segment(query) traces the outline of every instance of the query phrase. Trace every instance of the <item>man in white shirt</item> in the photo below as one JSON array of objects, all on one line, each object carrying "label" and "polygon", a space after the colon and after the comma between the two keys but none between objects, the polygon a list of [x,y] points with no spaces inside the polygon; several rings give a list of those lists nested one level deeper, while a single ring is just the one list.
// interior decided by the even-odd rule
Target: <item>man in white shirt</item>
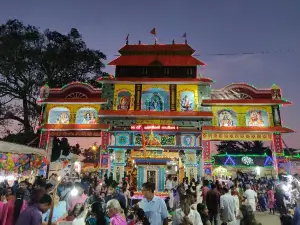
[{"label": "man in white shirt", "polygon": [[167,190],[169,199],[169,206],[172,210],[174,206],[174,202],[173,189],[174,188],[172,179],[171,175],[168,175],[166,182],[166,186],[165,189]]},{"label": "man in white shirt", "polygon": [[253,212],[257,211],[256,210],[257,194],[254,190],[252,190],[250,185],[246,185],[247,190],[244,193],[244,197],[245,197],[247,201],[247,205],[248,203],[252,208]]},{"label": "man in white shirt", "polygon": [[235,202],[234,198],[229,192],[228,188],[224,187],[223,190],[225,194],[220,197],[220,214],[223,222],[228,223],[236,220],[235,214],[236,216]]}]

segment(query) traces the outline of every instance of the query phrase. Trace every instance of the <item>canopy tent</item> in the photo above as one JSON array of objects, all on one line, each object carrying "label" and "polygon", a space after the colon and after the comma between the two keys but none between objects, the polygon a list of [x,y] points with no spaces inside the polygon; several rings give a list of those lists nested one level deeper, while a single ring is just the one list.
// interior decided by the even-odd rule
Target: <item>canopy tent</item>
[{"label": "canopy tent", "polygon": [[0,141],[0,152],[7,153],[24,154],[33,154],[43,156],[47,156],[47,154],[45,150],[44,149],[34,148],[23,145],[12,143],[8,142]]}]

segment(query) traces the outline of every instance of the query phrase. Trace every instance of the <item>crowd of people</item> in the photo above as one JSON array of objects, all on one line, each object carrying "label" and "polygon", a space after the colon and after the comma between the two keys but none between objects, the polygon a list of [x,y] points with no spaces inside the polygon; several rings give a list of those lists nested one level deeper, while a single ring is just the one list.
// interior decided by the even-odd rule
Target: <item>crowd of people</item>
[{"label": "crowd of people", "polygon": [[292,224],[298,224],[300,210],[296,211],[293,223],[290,217],[286,216],[287,210],[284,200],[285,194],[280,187],[275,185],[275,181],[263,178],[259,180],[251,179],[247,177],[240,177],[234,180],[230,179],[225,181],[210,181],[196,182],[194,178],[189,182],[186,177],[180,184],[176,177],[167,177],[165,187],[170,197],[163,199],[155,195],[155,184],[147,182],[142,185],[143,200],[135,202],[128,183],[128,178],[124,178],[122,182],[118,183],[110,176],[101,181],[95,173],[85,174],[75,180],[63,178],[61,181],[55,173],[48,179],[38,176],[32,183],[27,180],[15,181],[10,187],[5,180],[0,186],[0,225],[55,225],[62,221],[75,225],[166,225],[171,223],[175,225],[221,225],[226,224],[257,225],[261,224],[256,221],[254,212],[258,210],[263,211],[268,210],[273,215],[277,209],[280,214],[284,225]]}]

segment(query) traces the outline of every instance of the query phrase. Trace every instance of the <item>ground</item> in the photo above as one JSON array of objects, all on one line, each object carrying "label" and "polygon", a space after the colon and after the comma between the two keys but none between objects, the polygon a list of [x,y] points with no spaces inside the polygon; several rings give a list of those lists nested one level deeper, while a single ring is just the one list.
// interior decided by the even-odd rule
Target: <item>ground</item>
[{"label": "ground", "polygon": [[266,224],[273,225],[280,225],[280,223],[279,214],[273,215],[268,214],[267,212],[263,213],[261,212],[257,212],[256,215],[256,219],[261,223],[263,224],[261,225],[268,225]]}]

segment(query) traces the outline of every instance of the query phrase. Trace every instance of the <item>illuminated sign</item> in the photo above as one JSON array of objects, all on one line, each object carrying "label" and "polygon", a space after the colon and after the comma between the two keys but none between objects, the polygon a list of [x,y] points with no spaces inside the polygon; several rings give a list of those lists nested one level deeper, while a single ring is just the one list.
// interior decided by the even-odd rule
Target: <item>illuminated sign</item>
[{"label": "illuminated sign", "polygon": [[141,130],[143,128],[145,130],[178,130],[178,126],[162,125],[132,125],[131,128],[131,130]]}]

